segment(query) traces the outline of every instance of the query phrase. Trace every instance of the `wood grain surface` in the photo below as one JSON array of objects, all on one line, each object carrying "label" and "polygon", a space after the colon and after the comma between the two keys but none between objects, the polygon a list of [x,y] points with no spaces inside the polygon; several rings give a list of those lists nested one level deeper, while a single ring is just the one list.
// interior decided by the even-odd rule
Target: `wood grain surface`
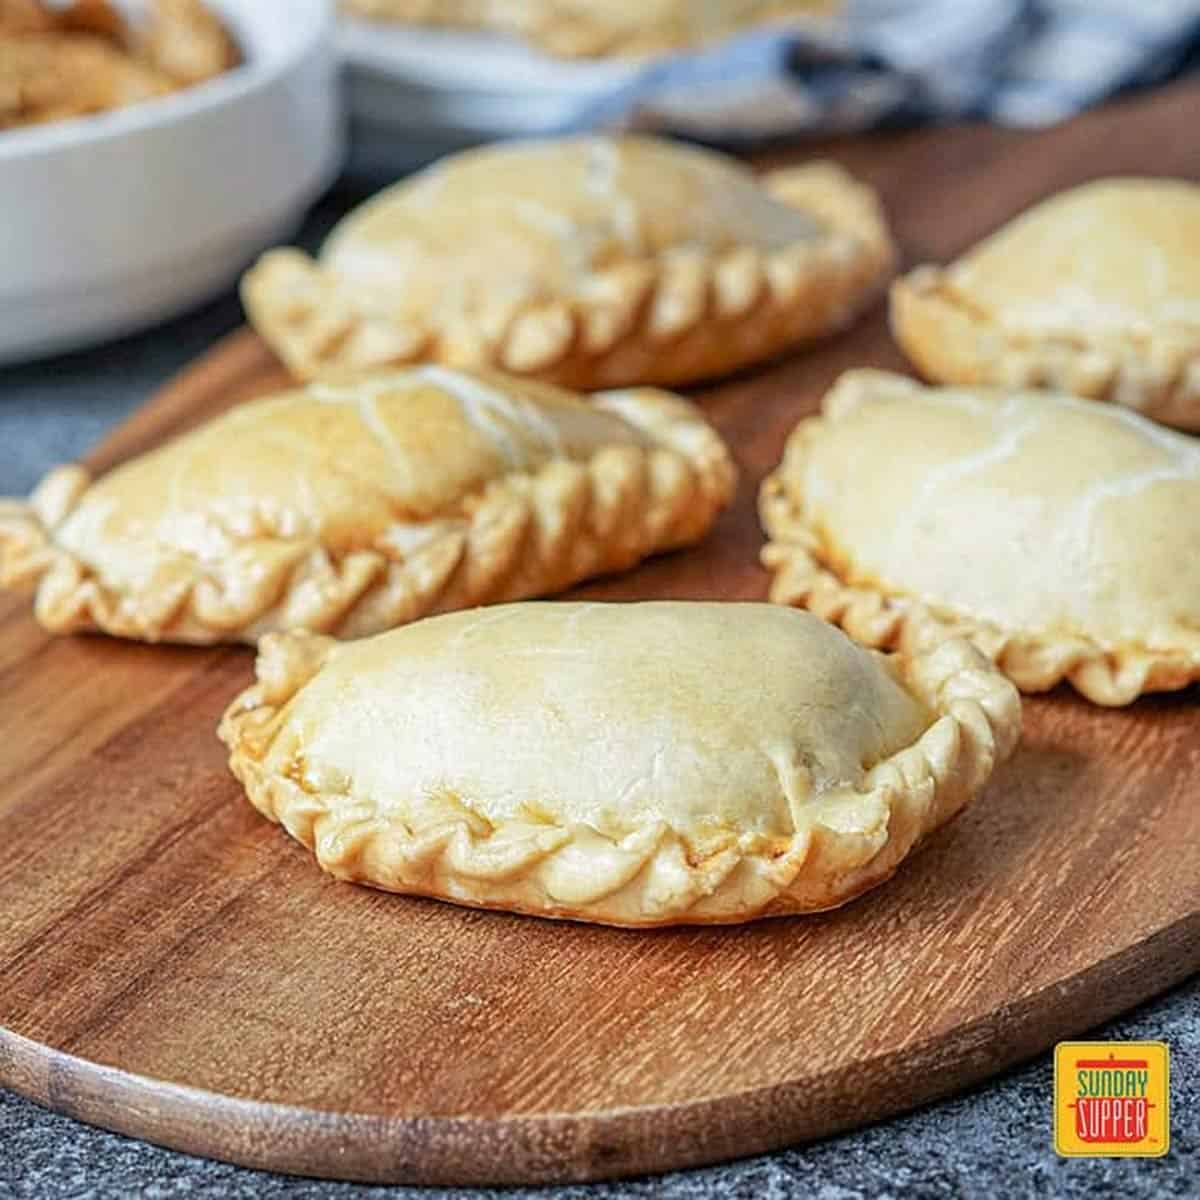
[{"label": "wood grain surface", "polygon": [[[878,891],[835,913],[731,929],[634,933],[459,909],[338,884],[322,875],[304,851],[251,810],[228,773],[214,730],[220,710],[251,675],[250,651],[136,646],[98,637],[47,638],[31,620],[25,599],[3,597],[0,617],[0,1083],[89,1122],[193,1152],[278,1170],[357,1179],[442,1183],[567,1181],[670,1168],[757,1152],[884,1117],[972,1083],[1101,1021],[1200,969],[1200,707],[1196,690],[1111,712],[1090,707],[1066,690],[1028,703],[1024,745],[980,800]],[[951,255],[1030,202],[1058,188],[1113,171],[1196,175],[1194,85],[1135,100],[1040,135],[965,128],[871,137],[827,149],[882,189],[909,262]],[[707,544],[575,593],[604,598],[764,596],[753,495],[792,426],[844,367],[901,364],[880,313],[825,347],[698,393],[744,467],[739,501]],[[284,378],[259,341],[244,332],[227,341],[130,420],[90,457],[103,468]]]}]

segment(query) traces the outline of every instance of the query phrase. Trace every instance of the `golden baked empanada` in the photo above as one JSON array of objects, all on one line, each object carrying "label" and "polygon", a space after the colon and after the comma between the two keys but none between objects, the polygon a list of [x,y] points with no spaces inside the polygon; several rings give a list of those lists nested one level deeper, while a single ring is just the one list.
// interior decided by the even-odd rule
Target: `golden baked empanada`
[{"label": "golden baked empanada", "polygon": [[147,65],[134,60],[119,47],[91,35],[52,33],[0,38],[0,129],[72,118],[124,107],[170,93],[175,85],[171,79]]},{"label": "golden baked empanada", "polygon": [[123,108],[203,81],[235,65],[240,58],[229,34],[201,0],[148,0],[132,22],[111,0],[81,0],[52,6],[39,0],[0,0],[0,128],[49,122]]},{"label": "golden baked empanada", "polygon": [[1178,689],[1200,679],[1200,444],[1129,412],[1050,392],[933,389],[885,372],[862,370],[845,373],[824,401],[823,417],[802,421],[790,437],[782,464],[763,486],[759,505],[770,542],[762,558],[775,573],[771,599],[807,607],[868,645],[916,651],[947,637],[970,636],[1023,691],[1041,691],[1065,679],[1096,704],[1124,705],[1146,691]]},{"label": "golden baked empanada", "polygon": [[0,37],[45,33],[53,30],[56,26],[55,12],[46,9],[40,0],[0,0]]},{"label": "golden baked empanada", "polygon": [[153,19],[136,41],[138,56],[182,86],[192,86],[214,77],[238,64],[241,56],[230,35],[216,15],[208,9],[203,0],[155,0],[152,7]]},{"label": "golden baked empanada", "polygon": [[374,20],[426,26],[459,29],[494,29],[500,31],[507,28],[492,21],[497,0],[341,0],[340,7],[348,13]]},{"label": "golden baked empanada", "polygon": [[385,374],[340,389],[321,385],[249,403],[93,482],[78,465],[52,471],[27,504],[0,504],[0,585],[37,584],[37,619],[54,632],[96,629],[131,638],[196,642],[255,639],[268,630],[303,628],[353,637],[373,633],[434,612],[559,591],[586,577],[627,568],[647,555],[701,538],[734,491],[735,470],[721,440],[692,405],[673,395],[642,389],[596,395],[591,402],[539,383],[428,366]]},{"label": "golden baked empanada", "polygon": [[1020,709],[1016,691],[975,648],[958,640],[925,656],[888,658],[860,648],[831,626],[805,614],[767,605],[670,602],[637,604],[521,604],[433,618],[367,641],[345,644],[307,634],[271,635],[259,646],[258,682],[231,704],[220,726],[233,769],[254,805],[313,851],[322,867],[342,879],[463,903],[622,925],[729,922],[837,906],[887,878],[918,841],[976,795],[1019,737]]},{"label": "golden baked empanada", "polygon": [[593,137],[500,144],[455,156],[386,191],[345,219],[330,236],[317,262],[294,248],[270,252],[245,276],[242,291],[249,318],[297,377],[313,379],[423,358],[464,366],[491,365],[578,388],[685,382],[731,371],[846,325],[882,284],[892,261],[892,247],[875,195],[829,162],[785,169],[757,178],[739,163],[712,152],[649,137]]},{"label": "golden baked empanada", "polygon": [[342,0],[345,10],[373,19],[449,27],[483,29],[521,35],[543,50],[564,57],[596,57],[619,54],[642,55],[698,46],[763,24],[827,14],[841,6],[835,0],[674,0]]},{"label": "golden baked empanada", "polygon": [[511,28],[550,54],[572,57],[657,54],[701,46],[770,23],[829,14],[840,5],[834,0],[700,0],[550,0],[499,0],[498,6]]},{"label": "golden baked empanada", "polygon": [[934,381],[1052,388],[1127,405],[1154,419],[1186,429],[1200,430],[1200,186],[1179,180],[1126,178],[1097,181],[1056,195],[1013,220],[947,268],[922,266],[895,283],[890,315],[895,336],[921,372]]}]

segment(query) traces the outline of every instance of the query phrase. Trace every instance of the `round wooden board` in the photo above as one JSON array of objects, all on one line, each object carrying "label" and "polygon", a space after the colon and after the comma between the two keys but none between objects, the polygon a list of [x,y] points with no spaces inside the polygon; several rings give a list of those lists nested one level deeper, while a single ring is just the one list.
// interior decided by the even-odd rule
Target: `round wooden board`
[{"label": "round wooden board", "polygon": [[[47,638],[29,618],[26,601],[5,596],[0,608],[0,1083],[86,1121],[197,1153],[276,1170],[367,1180],[461,1184],[579,1180],[698,1164],[768,1149],[886,1116],[979,1080],[1172,984],[1200,967],[1200,730],[1196,691],[1107,712],[1063,692],[1028,702],[1025,743],[981,799],[879,890],[834,913],[738,928],[634,933],[465,910],[336,884],[241,798],[213,733],[220,711],[251,674],[249,651],[135,646],[101,638]],[[1189,168],[1188,114],[1200,93],[1193,87],[1139,102],[1039,137],[947,131],[856,143],[838,156],[883,187],[906,245],[934,257],[954,251],[1036,197],[1079,178],[1080,148],[1104,144],[1109,169]],[[580,591],[601,598],[763,596],[753,495],[789,430],[841,368],[856,363],[899,366],[879,315],[828,347],[703,393],[705,406],[734,446],[745,473],[738,503],[705,546]],[[257,340],[240,333],[140,412],[92,457],[105,466],[283,378]]]}]

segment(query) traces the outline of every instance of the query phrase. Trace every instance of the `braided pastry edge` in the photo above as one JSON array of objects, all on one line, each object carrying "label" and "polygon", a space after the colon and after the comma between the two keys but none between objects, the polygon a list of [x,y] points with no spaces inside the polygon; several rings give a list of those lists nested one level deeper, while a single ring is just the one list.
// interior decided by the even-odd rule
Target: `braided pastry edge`
[{"label": "braided pastry edge", "polygon": [[897,342],[927,379],[948,384],[989,384],[1023,388],[1049,388],[1129,407],[1149,418],[1187,431],[1200,432],[1200,334],[1171,338],[1153,334],[1144,339],[1112,337],[1100,343],[1080,337],[1019,335],[1005,332],[983,312],[973,309],[950,285],[947,272],[932,266],[921,266],[894,283],[890,299],[890,323]]},{"label": "braided pastry edge", "polygon": [[827,235],[766,252],[743,246],[716,257],[681,247],[593,274],[576,294],[518,306],[488,320],[479,319],[452,329],[399,322],[352,284],[343,282],[302,251],[287,248],[267,252],[242,280],[242,297],[252,323],[297,378],[335,378],[367,370],[425,359],[467,368],[489,366],[581,390],[637,384],[671,385],[722,375],[845,327],[874,300],[893,270],[896,253],[876,194],[833,163],[817,162],[767,173],[761,183],[780,202],[813,214],[830,229]]},{"label": "braided pastry edge", "polygon": [[760,518],[768,540],[760,555],[762,563],[773,575],[768,597],[772,602],[804,608],[845,631],[858,642],[872,648],[916,654],[949,639],[967,639],[980,648],[1023,693],[1046,692],[1066,679],[1087,699],[1102,706],[1125,706],[1145,692],[1179,690],[1200,679],[1200,656],[1186,650],[1158,650],[1130,643],[1117,647],[1105,646],[1085,637],[1021,630],[1007,630],[989,622],[927,604],[901,594],[847,583],[832,564],[849,564],[850,556],[832,544],[787,481],[801,478],[808,447],[823,434],[829,419],[816,417],[802,421],[790,435],[781,466],[764,480],[759,495]]},{"label": "braided pastry edge", "polygon": [[136,592],[108,585],[99,571],[54,542],[54,531],[85,494],[91,476],[75,464],[51,472],[28,501],[0,504],[0,587],[36,587],[35,614],[44,627],[56,633],[96,630],[139,640],[202,643],[254,640],[272,630],[301,628],[348,637],[366,636],[433,613],[554,593],[590,577],[627,569],[651,554],[691,544],[701,539],[736,491],[736,469],[722,440],[698,412],[682,398],[640,389],[596,395],[592,402],[643,431],[654,444],[648,448],[618,443],[602,448],[585,462],[554,458],[534,472],[505,475],[428,523],[428,538],[404,556],[387,542],[334,558],[314,539],[255,538],[241,543],[228,561],[207,569],[194,562],[165,564]]}]

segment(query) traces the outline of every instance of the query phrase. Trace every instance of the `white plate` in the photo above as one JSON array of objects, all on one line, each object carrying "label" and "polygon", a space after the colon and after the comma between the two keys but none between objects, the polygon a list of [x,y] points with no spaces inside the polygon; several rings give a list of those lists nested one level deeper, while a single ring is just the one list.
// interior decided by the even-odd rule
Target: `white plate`
[{"label": "white plate", "polygon": [[480,93],[550,93],[562,97],[586,97],[629,81],[645,65],[632,60],[564,60],[542,54],[515,38],[491,33],[476,33],[397,26],[344,18],[339,26],[338,43],[343,56],[354,68],[376,72],[408,85]]},{"label": "white plate", "polygon": [[354,130],[352,169],[380,183],[439,156],[485,140],[552,133],[573,127],[593,103],[634,81],[647,64],[629,60],[560,60],[538,52],[514,38],[496,34],[421,29],[342,19],[337,40],[348,69],[348,102]]},{"label": "white plate", "polygon": [[343,157],[332,0],[211,0],[229,24],[246,58],[244,65],[201,86],[110,113],[0,134],[0,363],[81,347],[169,318],[225,289],[260,249],[289,233],[335,174]]}]

